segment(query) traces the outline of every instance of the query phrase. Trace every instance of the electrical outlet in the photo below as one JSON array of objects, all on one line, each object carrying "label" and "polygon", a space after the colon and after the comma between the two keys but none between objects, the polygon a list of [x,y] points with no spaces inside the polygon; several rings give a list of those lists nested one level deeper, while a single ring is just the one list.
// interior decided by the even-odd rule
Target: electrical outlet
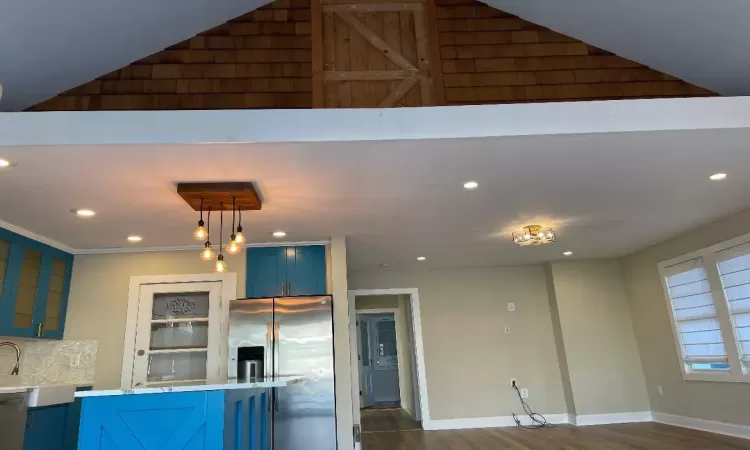
[{"label": "electrical outlet", "polygon": [[507,325],[504,330],[504,331],[506,335],[510,335],[511,334],[511,330],[509,326],[508,328]]},{"label": "electrical outlet", "polygon": [[516,306],[515,303],[511,302],[509,303],[508,304],[508,311],[513,312],[516,310]]},{"label": "electrical outlet", "polygon": [[528,388],[520,388],[521,398],[526,399],[530,398],[529,397],[529,392]]},{"label": "electrical outlet", "polygon": [[512,388],[516,386],[517,384],[517,379],[513,378],[511,378],[511,386]]},{"label": "electrical outlet", "polygon": [[80,365],[81,359],[81,355],[79,354],[71,354],[69,357],[69,366],[71,367],[75,367]]},{"label": "electrical outlet", "polygon": [[657,385],[657,390],[660,396],[663,396],[664,394],[663,390],[661,385]]}]

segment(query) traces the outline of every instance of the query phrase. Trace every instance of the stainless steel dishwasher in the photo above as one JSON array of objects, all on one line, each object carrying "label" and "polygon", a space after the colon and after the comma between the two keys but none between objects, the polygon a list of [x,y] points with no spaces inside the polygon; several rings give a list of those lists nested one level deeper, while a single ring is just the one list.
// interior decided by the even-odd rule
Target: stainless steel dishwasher
[{"label": "stainless steel dishwasher", "polygon": [[3,438],[2,450],[23,450],[24,437],[26,421],[28,398],[28,392],[18,393],[0,394],[0,434]]}]

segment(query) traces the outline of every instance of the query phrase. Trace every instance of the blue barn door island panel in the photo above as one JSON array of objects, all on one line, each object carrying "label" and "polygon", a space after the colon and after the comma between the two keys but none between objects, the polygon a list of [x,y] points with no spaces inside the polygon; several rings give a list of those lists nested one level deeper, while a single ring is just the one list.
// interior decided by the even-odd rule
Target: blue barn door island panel
[{"label": "blue barn door island panel", "polygon": [[174,450],[223,450],[224,412],[224,392],[220,391],[203,392],[168,393],[145,395],[132,395],[85,398],[80,428],[79,443],[79,450],[118,450],[147,449]]}]

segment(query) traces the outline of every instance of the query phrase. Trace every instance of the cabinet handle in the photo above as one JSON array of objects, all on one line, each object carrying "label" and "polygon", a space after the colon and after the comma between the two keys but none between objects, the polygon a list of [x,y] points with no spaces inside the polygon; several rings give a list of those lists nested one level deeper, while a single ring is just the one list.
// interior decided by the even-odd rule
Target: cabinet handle
[{"label": "cabinet handle", "polygon": [[282,282],[281,287],[281,295],[284,296],[285,294],[285,282]]},{"label": "cabinet handle", "polygon": [[292,295],[291,292],[292,291],[291,286],[291,281],[287,281],[287,295],[291,296]]},{"label": "cabinet handle", "polygon": [[29,411],[28,417],[29,419],[26,425],[27,428],[31,428],[33,427],[34,419],[34,413],[33,411]]},{"label": "cabinet handle", "polygon": [[37,330],[36,337],[40,338],[43,336],[43,332],[44,326],[43,322],[40,322],[37,326]]}]

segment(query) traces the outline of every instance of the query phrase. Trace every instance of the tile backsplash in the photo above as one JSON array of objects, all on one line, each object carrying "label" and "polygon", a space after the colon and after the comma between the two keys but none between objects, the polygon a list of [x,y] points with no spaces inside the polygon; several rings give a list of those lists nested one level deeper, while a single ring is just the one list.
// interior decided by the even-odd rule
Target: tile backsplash
[{"label": "tile backsplash", "polygon": [[[93,385],[97,345],[97,341],[44,340],[11,338],[7,339],[0,337],[0,341],[8,341],[16,343],[21,349],[21,359],[19,379],[21,385],[46,384],[64,384]],[[0,347],[0,374],[10,374],[15,364],[15,351],[11,346]]]}]

